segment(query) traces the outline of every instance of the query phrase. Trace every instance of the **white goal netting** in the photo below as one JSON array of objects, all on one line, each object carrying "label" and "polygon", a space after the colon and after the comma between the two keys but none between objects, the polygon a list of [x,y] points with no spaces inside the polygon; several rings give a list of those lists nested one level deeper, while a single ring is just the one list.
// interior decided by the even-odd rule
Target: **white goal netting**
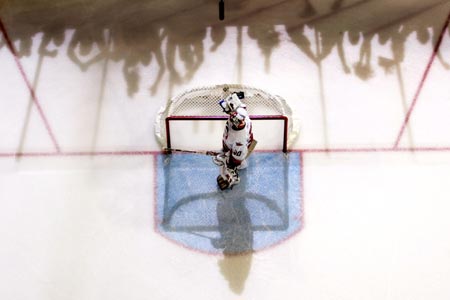
[{"label": "white goal netting", "polygon": [[[255,138],[261,146],[267,145],[265,150],[281,150],[272,148],[280,148],[285,150],[291,147],[298,135],[299,131],[298,121],[294,116],[293,112],[284,99],[279,96],[272,95],[260,89],[238,84],[225,84],[191,89],[169,100],[166,106],[160,109],[156,118],[155,133],[158,141],[162,147],[169,147],[178,142],[177,147],[188,147],[192,149],[205,148],[205,146],[198,146],[198,141],[211,139],[220,140],[223,127],[223,121],[216,125],[212,123],[214,118],[226,117],[218,103],[222,99],[226,97],[233,92],[243,91],[245,96],[242,102],[246,105],[253,122]],[[280,142],[273,144],[268,140],[278,139]],[[194,144],[190,146],[185,144],[190,140]],[[256,131],[263,134],[258,135]]]}]

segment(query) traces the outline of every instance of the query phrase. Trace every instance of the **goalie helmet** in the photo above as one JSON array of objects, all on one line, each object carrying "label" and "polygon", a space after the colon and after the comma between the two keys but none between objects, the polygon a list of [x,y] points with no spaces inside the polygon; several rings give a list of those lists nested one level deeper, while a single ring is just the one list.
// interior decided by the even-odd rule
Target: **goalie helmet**
[{"label": "goalie helmet", "polygon": [[229,96],[225,99],[222,99],[219,103],[225,113],[229,114],[235,111],[239,108],[242,107],[247,107],[240,100],[244,98],[244,92],[234,92]]}]

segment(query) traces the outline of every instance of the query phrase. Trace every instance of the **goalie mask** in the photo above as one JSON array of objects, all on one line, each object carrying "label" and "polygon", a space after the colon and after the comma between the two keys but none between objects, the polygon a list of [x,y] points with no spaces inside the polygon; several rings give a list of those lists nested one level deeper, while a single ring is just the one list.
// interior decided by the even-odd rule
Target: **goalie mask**
[{"label": "goalie mask", "polygon": [[219,104],[222,108],[225,113],[229,114],[235,111],[240,107],[245,107],[245,105],[239,100],[244,98],[244,92],[235,92],[228,96],[227,98],[220,101]]}]

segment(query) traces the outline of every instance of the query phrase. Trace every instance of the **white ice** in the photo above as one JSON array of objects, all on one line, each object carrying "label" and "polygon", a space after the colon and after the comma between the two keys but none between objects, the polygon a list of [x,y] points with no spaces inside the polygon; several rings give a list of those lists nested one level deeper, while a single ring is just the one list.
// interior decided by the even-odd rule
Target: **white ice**
[{"label": "white ice", "polygon": [[[118,0],[114,3],[73,1],[57,5],[48,0],[34,5],[9,2],[0,5],[0,18],[16,50],[16,56],[8,49],[3,31],[0,35],[0,299],[155,299],[256,299],[261,300],[284,299],[377,299],[450,299],[450,291],[450,139],[450,101],[449,94],[450,30],[446,30],[437,53],[433,49],[450,12],[448,1],[343,1],[339,9],[331,10],[332,1],[310,1],[316,12],[302,18],[306,1],[226,1],[226,21],[218,22],[216,1],[157,1],[149,3]],[[303,151],[304,207],[304,227],[298,234],[276,247],[249,255],[234,257],[211,256],[190,251],[166,240],[154,231],[154,152],[161,150],[154,136],[154,121],[158,110],[172,97],[193,87],[227,83],[243,83],[285,97],[301,121],[301,134],[292,149]],[[58,51],[54,57],[39,51],[45,40],[45,32],[57,33],[62,30],[63,42],[50,41],[45,49]],[[108,48],[113,54],[100,57],[83,71],[73,57],[87,61],[103,51]],[[73,44],[78,35],[82,41],[104,41],[81,56],[83,44]],[[340,40],[349,74],[344,72],[343,57],[337,49]],[[162,80],[151,90],[161,68]],[[183,53],[192,59],[192,65],[185,65]],[[429,38],[422,44],[418,39],[418,32]],[[217,136],[203,142],[207,144],[222,138]],[[56,29],[38,26],[56,24]],[[212,49],[215,39],[219,39],[217,49]],[[158,62],[159,50],[164,64]],[[30,37],[29,49],[25,37]]]}]

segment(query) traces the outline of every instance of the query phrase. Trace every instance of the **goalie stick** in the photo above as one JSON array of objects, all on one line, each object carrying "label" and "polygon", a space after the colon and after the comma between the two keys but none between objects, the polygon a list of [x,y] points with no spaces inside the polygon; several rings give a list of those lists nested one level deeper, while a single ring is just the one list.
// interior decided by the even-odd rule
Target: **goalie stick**
[{"label": "goalie stick", "polygon": [[211,156],[215,156],[219,154],[219,152],[215,151],[197,150],[176,149],[174,149],[176,148],[163,148],[163,151],[169,154],[172,152],[190,153],[197,154],[201,154]]},{"label": "goalie stick", "polygon": [[[169,148],[165,147],[164,149],[163,147],[163,151],[169,154],[172,152],[190,153],[195,154],[201,154],[211,156],[216,156],[220,153],[216,151],[196,150],[189,150],[183,149]],[[256,146],[257,142],[256,140],[252,140],[248,148],[248,152],[246,156],[247,159],[253,151]]]}]

